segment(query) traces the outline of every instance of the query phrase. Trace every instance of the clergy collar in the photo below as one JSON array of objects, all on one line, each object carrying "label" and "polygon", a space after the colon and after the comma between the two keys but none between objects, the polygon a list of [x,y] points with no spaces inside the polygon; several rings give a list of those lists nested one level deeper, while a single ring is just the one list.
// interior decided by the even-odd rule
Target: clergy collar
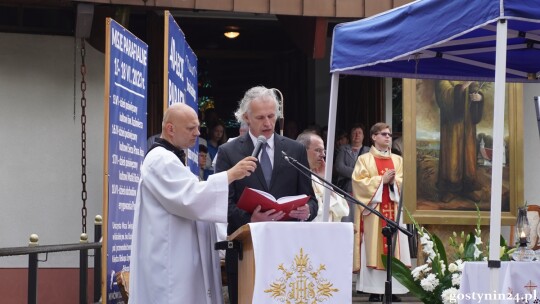
[{"label": "clergy collar", "polygon": [[390,152],[390,148],[388,148],[385,150],[380,149],[374,145],[373,147],[380,153],[383,154],[389,154]]},{"label": "clergy collar", "polygon": [[179,149],[166,140],[162,138],[156,138],[154,144],[149,148],[147,153],[151,151],[153,149],[157,147],[162,147],[170,151],[178,157],[184,164],[185,160],[185,155],[184,151]]}]

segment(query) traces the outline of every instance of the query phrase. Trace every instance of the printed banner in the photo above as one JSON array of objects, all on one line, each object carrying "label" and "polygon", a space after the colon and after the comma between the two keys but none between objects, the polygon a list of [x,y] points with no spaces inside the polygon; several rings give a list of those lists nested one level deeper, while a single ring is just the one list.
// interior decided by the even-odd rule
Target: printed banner
[{"label": "printed banner", "polygon": [[[197,57],[186,41],[183,33],[171,14],[165,10],[165,36],[166,42],[164,58],[165,58],[165,70],[167,75],[164,79],[164,94],[166,102],[164,105],[164,110],[174,103],[184,103],[190,106],[198,113],[198,100],[197,96],[198,92],[197,71]],[[192,172],[197,175],[199,174],[198,159],[198,139],[196,145],[187,150],[187,164]]]},{"label": "printed banner", "polygon": [[133,219],[133,213],[140,174],[140,168],[146,151],[147,123],[147,94],[148,46],[112,19],[107,19],[107,40],[106,61],[108,65],[106,76],[106,106],[108,127],[106,148],[107,166],[106,174],[108,182],[106,203],[107,211],[107,239],[106,296],[105,303],[123,303],[114,275],[121,270],[129,270],[130,255]]}]

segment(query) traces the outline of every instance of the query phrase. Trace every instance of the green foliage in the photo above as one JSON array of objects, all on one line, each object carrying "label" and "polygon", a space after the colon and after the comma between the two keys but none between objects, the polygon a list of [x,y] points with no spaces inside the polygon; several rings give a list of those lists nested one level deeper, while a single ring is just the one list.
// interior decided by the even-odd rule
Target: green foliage
[{"label": "green foliage", "polygon": [[[455,303],[454,301],[458,291],[464,261],[483,261],[487,259],[487,253],[490,247],[483,244],[481,237],[481,219],[479,209],[477,205],[477,224],[474,232],[466,234],[462,231],[459,236],[455,231],[449,241],[449,245],[455,249],[455,262],[448,264],[447,255],[444,245],[438,236],[429,232],[425,228],[420,226],[405,208],[407,214],[417,229],[420,237],[420,245],[426,257],[425,263],[411,270],[398,259],[392,257],[392,274],[395,279],[408,289],[410,293],[414,295],[424,303],[439,304]],[[500,258],[503,261],[510,260],[510,255],[513,249],[509,250],[505,240],[501,235],[500,242],[501,249]],[[386,256],[382,255],[382,260],[386,268]]]},{"label": "green foliage", "polygon": [[[409,268],[398,259],[392,256],[392,276],[398,281],[405,287],[409,290],[409,292],[419,299],[424,303],[443,303],[437,299],[433,293],[425,291],[421,286],[419,281],[415,281],[413,277]],[[383,261],[384,266],[387,267],[386,255],[382,255]]]}]

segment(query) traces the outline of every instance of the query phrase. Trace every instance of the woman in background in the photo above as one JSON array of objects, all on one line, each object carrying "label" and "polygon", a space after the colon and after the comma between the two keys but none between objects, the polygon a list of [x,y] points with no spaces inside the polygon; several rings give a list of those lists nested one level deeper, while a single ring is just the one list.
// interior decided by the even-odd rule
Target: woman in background
[{"label": "woman in background", "polygon": [[225,130],[225,125],[220,121],[216,121],[208,127],[208,133],[207,144],[208,154],[211,160],[213,161],[218,151],[219,146],[227,141]]},{"label": "woman in background", "polygon": [[[343,190],[349,193],[352,193],[351,177],[358,157],[360,155],[369,152],[370,148],[371,147],[363,145],[364,135],[364,126],[359,123],[355,123],[352,127],[350,133],[350,144],[342,145],[337,154],[334,166],[337,176],[337,185]],[[348,216],[343,217],[342,222],[353,222],[354,218],[354,209],[355,209],[349,201],[350,212]]]}]

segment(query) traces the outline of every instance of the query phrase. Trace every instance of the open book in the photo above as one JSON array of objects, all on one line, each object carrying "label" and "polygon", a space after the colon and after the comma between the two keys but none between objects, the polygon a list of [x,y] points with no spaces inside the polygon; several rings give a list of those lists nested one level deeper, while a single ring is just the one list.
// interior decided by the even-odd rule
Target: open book
[{"label": "open book", "polygon": [[287,196],[277,199],[267,192],[247,187],[246,187],[243,192],[238,201],[237,206],[249,213],[253,213],[256,207],[260,205],[263,212],[269,210],[274,209],[277,211],[281,211],[285,212],[284,220],[291,219],[288,215],[289,212],[296,209],[301,206],[305,205],[310,197],[304,194],[293,196]]}]

